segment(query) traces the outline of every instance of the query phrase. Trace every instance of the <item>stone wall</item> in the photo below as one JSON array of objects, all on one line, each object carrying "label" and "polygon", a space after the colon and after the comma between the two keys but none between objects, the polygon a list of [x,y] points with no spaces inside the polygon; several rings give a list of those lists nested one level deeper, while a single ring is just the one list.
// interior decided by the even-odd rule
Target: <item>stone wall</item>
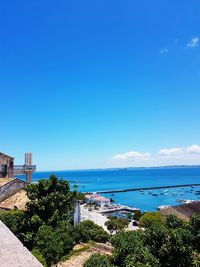
[{"label": "stone wall", "polygon": [[8,177],[11,178],[13,177],[13,172],[14,162],[14,158],[8,156],[2,153],[0,153],[0,178]]}]

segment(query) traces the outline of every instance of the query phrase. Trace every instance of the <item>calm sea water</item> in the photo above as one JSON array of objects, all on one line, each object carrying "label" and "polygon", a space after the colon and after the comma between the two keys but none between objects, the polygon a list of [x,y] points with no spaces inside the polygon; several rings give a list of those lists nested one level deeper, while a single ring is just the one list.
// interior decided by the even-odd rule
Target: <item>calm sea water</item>
[{"label": "calm sea water", "polygon": [[[200,167],[192,168],[183,168],[154,168],[119,170],[105,170],[73,171],[37,172],[33,174],[33,181],[43,178],[48,178],[53,173],[59,177],[70,181],[71,185],[77,184],[80,192],[93,192],[105,190],[125,189],[130,188],[159,186],[170,185],[200,183]],[[183,189],[179,188],[175,188],[169,189],[168,195],[160,195],[163,190],[154,190],[153,193],[158,193],[159,196],[153,196],[146,191],[143,194],[138,191],[133,192],[115,193],[114,195],[108,194],[103,194],[107,197],[111,197],[118,203],[138,208],[144,211],[151,211],[156,210],[157,207],[161,205],[178,205],[176,199],[189,199],[200,200],[200,195],[196,195],[195,192],[200,189],[200,185],[194,189],[187,187]],[[174,193],[178,194],[175,196],[171,195]]]}]

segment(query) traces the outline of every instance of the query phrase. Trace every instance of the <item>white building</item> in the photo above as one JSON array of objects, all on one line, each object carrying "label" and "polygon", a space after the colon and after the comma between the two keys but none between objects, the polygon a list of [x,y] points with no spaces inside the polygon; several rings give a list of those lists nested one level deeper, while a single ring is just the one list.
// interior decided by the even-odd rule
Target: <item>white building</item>
[{"label": "white building", "polygon": [[89,194],[85,195],[85,198],[86,202],[90,203],[94,203],[98,205],[100,207],[102,207],[110,205],[110,199],[96,194]]}]

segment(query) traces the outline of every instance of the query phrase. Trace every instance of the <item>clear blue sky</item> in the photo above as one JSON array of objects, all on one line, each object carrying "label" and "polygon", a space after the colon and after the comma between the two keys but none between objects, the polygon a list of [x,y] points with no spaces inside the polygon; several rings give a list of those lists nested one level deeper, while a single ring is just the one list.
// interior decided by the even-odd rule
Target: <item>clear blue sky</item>
[{"label": "clear blue sky", "polygon": [[[1,102],[0,151],[13,155],[16,159],[16,163],[22,163],[24,152],[31,151],[39,170],[47,170],[125,166],[135,166],[183,163],[191,163],[200,164],[200,90],[200,4],[199,0],[176,0],[172,1],[162,0],[127,0],[123,1],[115,0],[62,0],[56,1],[48,0],[11,0],[0,2],[0,96]],[[194,145],[192,152],[187,152]]]}]

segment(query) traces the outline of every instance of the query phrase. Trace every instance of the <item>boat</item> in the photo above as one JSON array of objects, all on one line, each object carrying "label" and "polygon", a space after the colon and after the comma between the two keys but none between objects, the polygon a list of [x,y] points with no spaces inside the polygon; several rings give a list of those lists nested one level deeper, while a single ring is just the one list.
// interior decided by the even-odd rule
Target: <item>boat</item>
[{"label": "boat", "polygon": [[141,188],[140,192],[144,192],[143,188],[142,190]]}]

